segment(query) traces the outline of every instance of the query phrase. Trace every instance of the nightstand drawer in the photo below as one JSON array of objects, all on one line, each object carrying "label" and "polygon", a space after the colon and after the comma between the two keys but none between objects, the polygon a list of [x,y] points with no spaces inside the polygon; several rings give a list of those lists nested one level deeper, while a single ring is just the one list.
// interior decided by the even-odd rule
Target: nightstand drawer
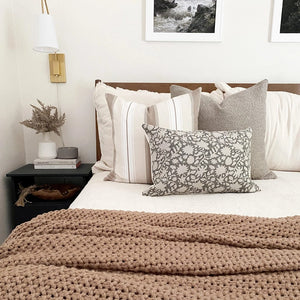
[{"label": "nightstand drawer", "polygon": [[75,199],[70,199],[72,200],[52,201],[35,201],[31,203],[27,203],[24,207],[19,207],[14,205],[12,209],[13,209],[12,214],[14,221],[14,226],[16,226],[22,223],[30,220],[40,214],[49,212],[55,210],[63,209],[67,209],[73,201]]}]

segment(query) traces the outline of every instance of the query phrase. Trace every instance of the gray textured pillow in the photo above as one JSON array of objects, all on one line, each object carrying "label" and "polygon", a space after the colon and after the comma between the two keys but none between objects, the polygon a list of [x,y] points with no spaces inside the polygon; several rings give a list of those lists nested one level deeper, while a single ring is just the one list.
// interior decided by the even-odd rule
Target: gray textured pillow
[{"label": "gray textured pillow", "polygon": [[217,132],[201,131],[190,132],[171,130],[153,126],[151,125],[143,124],[143,128],[147,134],[151,155],[152,176],[153,184],[143,195],[150,196],[160,196],[172,194],[197,193],[240,193],[255,192],[260,189],[255,183],[251,181],[250,160],[251,142],[252,130],[249,128],[245,130],[235,131],[221,131]]},{"label": "gray textured pillow", "polygon": [[[203,95],[201,97],[201,103],[200,107],[198,128],[202,130],[214,131],[241,130],[249,127],[252,128],[253,133],[251,151],[251,173],[252,179],[273,179],[277,176],[268,168],[265,157],[265,144],[264,140],[265,136],[266,120],[266,98],[268,82],[266,79],[257,84],[243,91],[232,95],[227,98],[220,104],[217,103],[207,96]],[[178,86],[172,85],[170,89],[172,97],[187,93],[188,89]]]}]

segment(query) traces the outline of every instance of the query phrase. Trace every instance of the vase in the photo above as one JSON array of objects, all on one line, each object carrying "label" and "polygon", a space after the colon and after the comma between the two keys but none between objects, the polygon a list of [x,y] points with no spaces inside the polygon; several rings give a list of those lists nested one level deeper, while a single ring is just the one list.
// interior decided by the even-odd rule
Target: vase
[{"label": "vase", "polygon": [[43,139],[38,145],[38,158],[43,159],[52,159],[57,157],[57,153],[56,144],[55,142],[51,140],[50,133],[51,132],[44,132],[43,135]]}]

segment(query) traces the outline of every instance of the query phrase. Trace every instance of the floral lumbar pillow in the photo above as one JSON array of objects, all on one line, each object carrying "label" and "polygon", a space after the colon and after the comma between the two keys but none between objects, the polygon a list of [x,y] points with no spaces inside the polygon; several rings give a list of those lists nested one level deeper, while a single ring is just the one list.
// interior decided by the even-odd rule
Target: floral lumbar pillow
[{"label": "floral lumbar pillow", "polygon": [[160,196],[174,194],[197,193],[246,193],[259,191],[259,187],[251,180],[251,167],[250,160],[252,131],[250,128],[243,130],[209,132],[200,130],[192,132],[180,131],[166,129],[146,124],[142,125],[146,133],[150,147],[153,185],[146,191],[142,195],[151,196]]}]

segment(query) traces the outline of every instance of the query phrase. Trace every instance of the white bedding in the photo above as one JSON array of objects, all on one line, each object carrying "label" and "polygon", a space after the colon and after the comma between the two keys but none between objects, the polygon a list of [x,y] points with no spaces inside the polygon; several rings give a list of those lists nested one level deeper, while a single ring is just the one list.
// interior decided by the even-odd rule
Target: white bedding
[{"label": "white bedding", "polygon": [[278,178],[274,180],[264,180],[254,181],[260,186],[261,191],[256,193],[242,194],[210,194],[176,195],[160,197],[150,197],[142,196],[142,191],[146,190],[149,185],[141,184],[133,184],[119,183],[102,180],[109,172],[101,172],[94,175],[86,186],[69,208],[103,209],[112,210],[139,211],[161,213],[174,212],[186,212],[231,214],[266,217],[279,217],[300,215],[300,172],[280,172],[276,171]]}]

